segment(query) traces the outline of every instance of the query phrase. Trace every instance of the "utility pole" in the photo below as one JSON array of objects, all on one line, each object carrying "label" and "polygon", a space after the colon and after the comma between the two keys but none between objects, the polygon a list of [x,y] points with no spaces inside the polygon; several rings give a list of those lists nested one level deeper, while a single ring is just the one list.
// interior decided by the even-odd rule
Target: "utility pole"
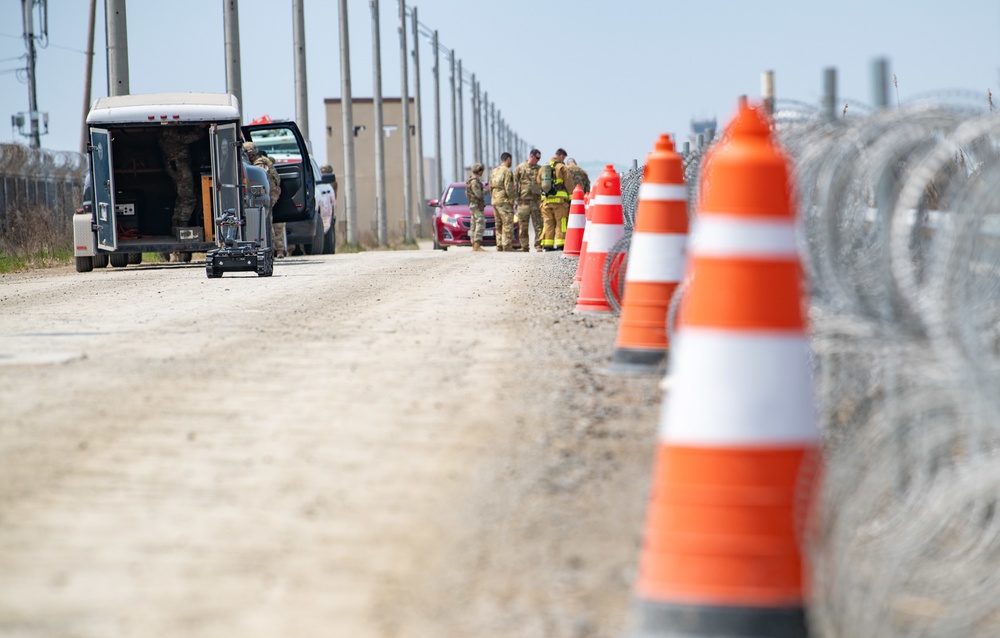
[{"label": "utility pole", "polygon": [[296,102],[296,124],[311,151],[308,118],[308,96],[306,70],[306,50],[304,20],[304,11],[303,0],[292,0],[293,18],[293,34],[295,90]]},{"label": "utility pole", "polygon": [[412,206],[411,202],[412,192],[412,183],[410,117],[410,106],[408,82],[408,59],[406,37],[406,9],[405,0],[398,0],[400,25],[398,30],[400,39],[401,89],[403,160],[403,205],[404,241],[413,242],[412,221]]},{"label": "utility pole", "polygon": [[464,79],[462,69],[462,61],[458,59],[457,76],[457,99],[458,111],[457,115],[458,121],[457,126],[458,136],[457,140],[458,156],[459,178],[463,177],[465,164],[464,159],[464,112],[463,91]]},{"label": "utility pole", "polygon": [[238,0],[224,0],[224,29],[226,64],[225,68],[227,92],[235,96],[239,104],[241,115],[244,107],[242,99],[240,47],[239,34]]},{"label": "utility pole", "polygon": [[107,71],[108,96],[129,95],[129,72],[127,34],[126,5],[125,0],[106,0],[105,10],[106,14]]},{"label": "utility pole", "polygon": [[456,79],[455,75],[456,69],[454,48],[450,52],[450,77],[452,117],[452,149],[453,171],[453,181],[458,182],[461,178],[458,165],[458,145],[457,140],[458,136],[457,125],[456,92]]},{"label": "utility pole", "polygon": [[471,77],[471,85],[470,83],[471,95],[470,114],[472,126],[471,130],[472,140],[472,148],[473,162],[478,161],[481,156],[479,148],[478,129],[477,123],[478,113],[477,101],[478,97],[478,86],[474,72]]},{"label": "utility pole", "polygon": [[86,120],[90,107],[93,67],[95,30],[96,18],[96,6],[97,0],[90,0],[89,7],[86,59],[83,106],[83,117],[81,120],[81,134],[80,153],[86,155],[88,146],[90,142]]},{"label": "utility pole", "polygon": [[484,165],[488,166],[492,165],[490,152],[492,148],[489,137],[488,120],[489,107],[488,92],[484,92],[483,100],[481,105],[481,109],[483,114],[484,140],[484,154],[481,160]]},{"label": "utility pole", "polygon": [[27,59],[28,98],[29,104],[28,120],[29,130],[28,135],[30,148],[40,148],[39,117],[37,105],[37,90],[35,74],[36,68],[36,56],[34,22],[33,16],[36,0],[22,0],[23,36],[25,44]]},{"label": "utility pole", "polygon": [[498,148],[498,141],[496,129],[496,124],[497,112],[495,108],[495,104],[491,103],[490,107],[491,131],[492,142],[494,159],[497,164],[499,161],[499,156],[502,151]]},{"label": "utility pole", "polygon": [[414,73],[416,120],[416,137],[417,189],[416,187],[418,205],[417,212],[417,222],[418,228],[422,228],[426,201],[423,150],[423,131],[422,116],[421,77],[419,57],[419,39],[418,35],[419,25],[417,7],[413,5],[411,18],[412,24]]},{"label": "utility pole", "polygon": [[435,137],[435,154],[437,185],[438,193],[443,193],[444,181],[442,162],[441,121],[440,96],[439,42],[438,39],[438,31],[435,30],[433,36],[434,64],[433,68],[434,82]]},{"label": "utility pole", "polygon": [[379,7],[378,0],[370,0],[372,19],[374,119],[375,134],[376,188],[376,212],[378,240],[380,246],[388,246],[385,192],[384,131],[381,84],[380,38],[379,23]]},{"label": "utility pole", "polygon": [[350,68],[350,53],[347,0],[339,0],[339,24],[340,46],[342,131],[344,160],[344,197],[346,213],[346,243],[356,246],[359,242],[359,235],[357,225],[357,210],[355,184],[355,158],[352,90]]}]

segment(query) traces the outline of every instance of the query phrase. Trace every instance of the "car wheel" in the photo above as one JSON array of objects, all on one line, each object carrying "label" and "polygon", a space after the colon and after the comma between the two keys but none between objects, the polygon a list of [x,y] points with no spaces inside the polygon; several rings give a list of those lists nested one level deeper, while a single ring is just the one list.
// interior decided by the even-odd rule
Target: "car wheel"
[{"label": "car wheel", "polygon": [[75,258],[76,271],[81,273],[85,272],[89,272],[93,270],[94,266],[93,262],[93,258],[89,256],[79,256]]},{"label": "car wheel", "polygon": [[92,257],[93,264],[94,268],[106,268],[109,264],[109,257],[107,253],[100,253]]},{"label": "car wheel", "polygon": [[437,232],[435,232],[433,239],[433,249],[438,250],[446,251],[447,247],[440,244],[438,240]]},{"label": "car wheel", "polygon": [[109,256],[111,266],[117,268],[122,268],[128,266],[128,254],[122,253],[111,253]]},{"label": "car wheel", "polygon": [[142,253],[128,253],[128,264],[133,265],[138,265],[142,263]]},{"label": "car wheel", "polygon": [[308,255],[315,255],[322,254],[324,249],[324,234],[323,230],[322,219],[317,215],[315,220],[316,222],[314,228],[313,239],[312,243],[306,246],[305,250]]},{"label": "car wheel", "polygon": [[332,220],[329,230],[325,233],[323,254],[335,254],[336,234],[335,229],[336,221]]}]

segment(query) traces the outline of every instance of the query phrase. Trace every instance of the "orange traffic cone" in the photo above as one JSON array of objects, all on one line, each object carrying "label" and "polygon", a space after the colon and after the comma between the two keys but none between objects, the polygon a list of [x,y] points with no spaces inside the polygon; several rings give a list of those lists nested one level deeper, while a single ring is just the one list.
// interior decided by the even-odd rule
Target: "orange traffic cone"
[{"label": "orange traffic cone", "polygon": [[596,195],[591,204],[591,225],[586,256],[582,257],[584,261],[580,291],[576,307],[576,311],[601,313],[614,311],[605,298],[603,278],[604,267],[607,253],[624,235],[624,220],[623,215],[620,178],[612,165],[607,165],[596,181],[595,191]]},{"label": "orange traffic cone", "polygon": [[582,236],[581,251],[579,258],[578,265],[574,278],[573,285],[579,285],[582,280],[582,276],[590,230],[592,217],[591,214],[592,203],[595,197],[596,181],[592,185],[591,191],[585,198],[585,223],[584,232]]},{"label": "orange traffic cone", "polygon": [[617,373],[634,374],[647,374],[656,372],[664,361],[668,349],[667,316],[671,299],[683,275],[685,246],[688,230],[687,198],[682,159],[675,151],[673,140],[669,135],[661,135],[647,160],[638,196],[638,204],[628,260],[616,348],[610,370]]},{"label": "orange traffic cone", "polygon": [[808,635],[804,614],[805,584],[798,517],[809,513],[814,487],[804,480],[817,461],[818,435],[805,327],[805,313],[788,160],[772,138],[767,118],[760,110],[742,104],[728,131],[732,137],[713,153],[712,188],[706,189],[691,237],[688,267],[692,275],[672,347],[670,384],[663,413],[637,586],[641,636],[764,637],[802,638]]},{"label": "orange traffic cone", "polygon": [[577,185],[573,191],[564,245],[563,257],[572,257],[579,256],[581,252],[582,242],[586,219],[585,212],[585,202],[583,190],[581,186]]}]

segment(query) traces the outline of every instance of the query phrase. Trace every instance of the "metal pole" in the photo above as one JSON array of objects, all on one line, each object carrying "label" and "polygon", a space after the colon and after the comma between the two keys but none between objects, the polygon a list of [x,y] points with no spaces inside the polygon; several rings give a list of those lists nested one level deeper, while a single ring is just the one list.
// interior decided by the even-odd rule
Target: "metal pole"
[{"label": "metal pole", "polygon": [[457,140],[458,156],[458,165],[460,173],[459,177],[464,176],[464,169],[465,165],[464,156],[464,112],[463,91],[464,79],[462,69],[462,61],[458,59],[457,74],[457,128],[458,136]]},{"label": "metal pole", "polygon": [[433,64],[434,86],[435,135],[435,153],[437,189],[439,194],[443,193],[444,185],[444,180],[442,164],[441,120],[440,97],[440,80],[439,57],[438,31],[435,30],[433,36],[434,66]]},{"label": "metal pole", "polygon": [[126,0],[106,0],[106,27],[108,96],[117,96],[129,94],[129,77],[126,12]]},{"label": "metal pole", "polygon": [[483,154],[479,152],[479,85],[476,81],[476,74],[472,73],[472,83],[469,88],[472,89],[472,103],[469,115],[472,119],[472,161],[470,164],[476,163]]},{"label": "metal pole", "polygon": [[225,68],[227,92],[236,97],[242,114],[243,110],[241,79],[241,69],[238,8],[238,0],[224,0],[224,29],[226,64]]},{"label": "metal pole", "polygon": [[484,153],[481,160],[484,165],[491,165],[491,151],[493,147],[490,142],[489,131],[489,107],[488,92],[484,92],[483,100],[480,107],[482,111],[482,121],[484,144]]},{"label": "metal pole", "polygon": [[403,204],[404,242],[413,242],[412,215],[412,178],[410,116],[410,102],[408,82],[408,62],[406,32],[406,9],[405,0],[398,0],[400,25],[398,29],[400,41],[402,132],[403,160]]},{"label": "metal pole", "polygon": [[311,149],[308,116],[308,97],[306,67],[306,48],[304,18],[304,7],[303,0],[292,0],[293,18],[294,78],[296,109],[296,123],[303,137]]},{"label": "metal pole", "polygon": [[491,122],[490,122],[494,159],[494,165],[499,162],[499,157],[500,151],[498,147],[498,142],[496,126],[497,118],[497,112],[495,108],[495,104],[490,104],[490,114]]},{"label": "metal pole", "polygon": [[96,13],[96,6],[97,0],[90,0],[89,7],[88,32],[87,37],[86,61],[83,104],[83,117],[81,120],[81,134],[80,153],[85,155],[90,141],[86,121],[87,115],[89,114],[92,83]]},{"label": "metal pole", "polygon": [[411,19],[412,23],[414,78],[414,90],[416,114],[416,145],[417,149],[415,158],[417,173],[417,220],[418,228],[422,228],[425,208],[427,200],[425,190],[424,160],[423,151],[424,147],[423,140],[422,105],[418,29],[419,25],[417,7],[413,5]]},{"label": "metal pole", "polygon": [[373,74],[375,157],[376,199],[376,214],[378,241],[380,246],[388,246],[385,193],[384,130],[382,103],[379,16],[379,7],[378,0],[370,0],[370,6],[372,17],[373,59]]},{"label": "metal pole", "polygon": [[824,81],[823,110],[824,116],[827,121],[834,121],[837,117],[836,109],[837,95],[837,68],[829,67],[824,70]]},{"label": "metal pole", "polygon": [[339,24],[340,46],[342,131],[344,159],[344,195],[347,231],[345,240],[347,244],[356,245],[360,242],[357,224],[357,208],[356,199],[354,135],[352,90],[350,68],[350,54],[347,0],[339,0]]},{"label": "metal pole", "polygon": [[878,108],[886,108],[889,104],[889,92],[888,88],[889,82],[888,74],[889,74],[888,60],[885,58],[876,58],[872,64],[872,80],[873,104]]},{"label": "metal pole", "polygon": [[449,53],[450,59],[450,76],[452,124],[452,151],[453,173],[453,182],[461,181],[461,176],[458,165],[458,141],[456,95],[456,76],[455,78],[456,67],[455,54],[453,49]]},{"label": "metal pole", "polygon": [[29,146],[36,149],[40,147],[40,137],[38,124],[37,91],[35,76],[36,59],[35,38],[33,19],[34,0],[22,0],[22,6],[24,35],[23,35],[27,52],[27,72],[29,107]]},{"label": "metal pole", "polygon": [[775,105],[775,94],[774,71],[770,70],[761,73],[761,94],[765,111],[768,115],[773,117]]}]

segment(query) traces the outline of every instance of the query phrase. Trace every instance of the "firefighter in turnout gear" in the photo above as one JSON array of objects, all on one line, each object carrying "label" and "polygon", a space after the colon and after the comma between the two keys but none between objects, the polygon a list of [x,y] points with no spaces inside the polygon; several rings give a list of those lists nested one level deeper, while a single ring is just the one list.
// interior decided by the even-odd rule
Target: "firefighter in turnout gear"
[{"label": "firefighter in turnout gear", "polygon": [[491,171],[490,182],[491,196],[495,222],[497,251],[504,252],[512,251],[514,207],[514,203],[518,197],[513,174],[510,168],[512,161],[512,155],[508,152],[502,152],[501,157],[501,163]]},{"label": "firefighter in turnout gear", "polygon": [[548,171],[544,166],[539,171],[537,180],[541,188],[542,196],[541,212],[543,220],[543,227],[541,245],[544,251],[562,250],[565,243],[565,233],[569,212],[571,194],[575,185],[571,174],[564,162],[567,155],[566,151],[560,147],[548,164]]},{"label": "firefighter in turnout gear", "polygon": [[485,168],[483,164],[476,162],[471,168],[471,172],[466,182],[466,195],[468,200],[471,217],[469,236],[473,246],[472,250],[476,252],[484,252],[481,245],[485,226],[485,218],[484,214],[485,196],[481,178]]},{"label": "firefighter in turnout gear", "polygon": [[541,251],[542,219],[540,208],[541,192],[537,177],[540,168],[539,161],[542,153],[537,149],[532,149],[527,160],[518,165],[514,171],[514,179],[518,189],[518,196],[519,240],[522,251],[526,252],[530,251],[529,236],[529,225],[534,227],[534,245],[537,251]]}]

